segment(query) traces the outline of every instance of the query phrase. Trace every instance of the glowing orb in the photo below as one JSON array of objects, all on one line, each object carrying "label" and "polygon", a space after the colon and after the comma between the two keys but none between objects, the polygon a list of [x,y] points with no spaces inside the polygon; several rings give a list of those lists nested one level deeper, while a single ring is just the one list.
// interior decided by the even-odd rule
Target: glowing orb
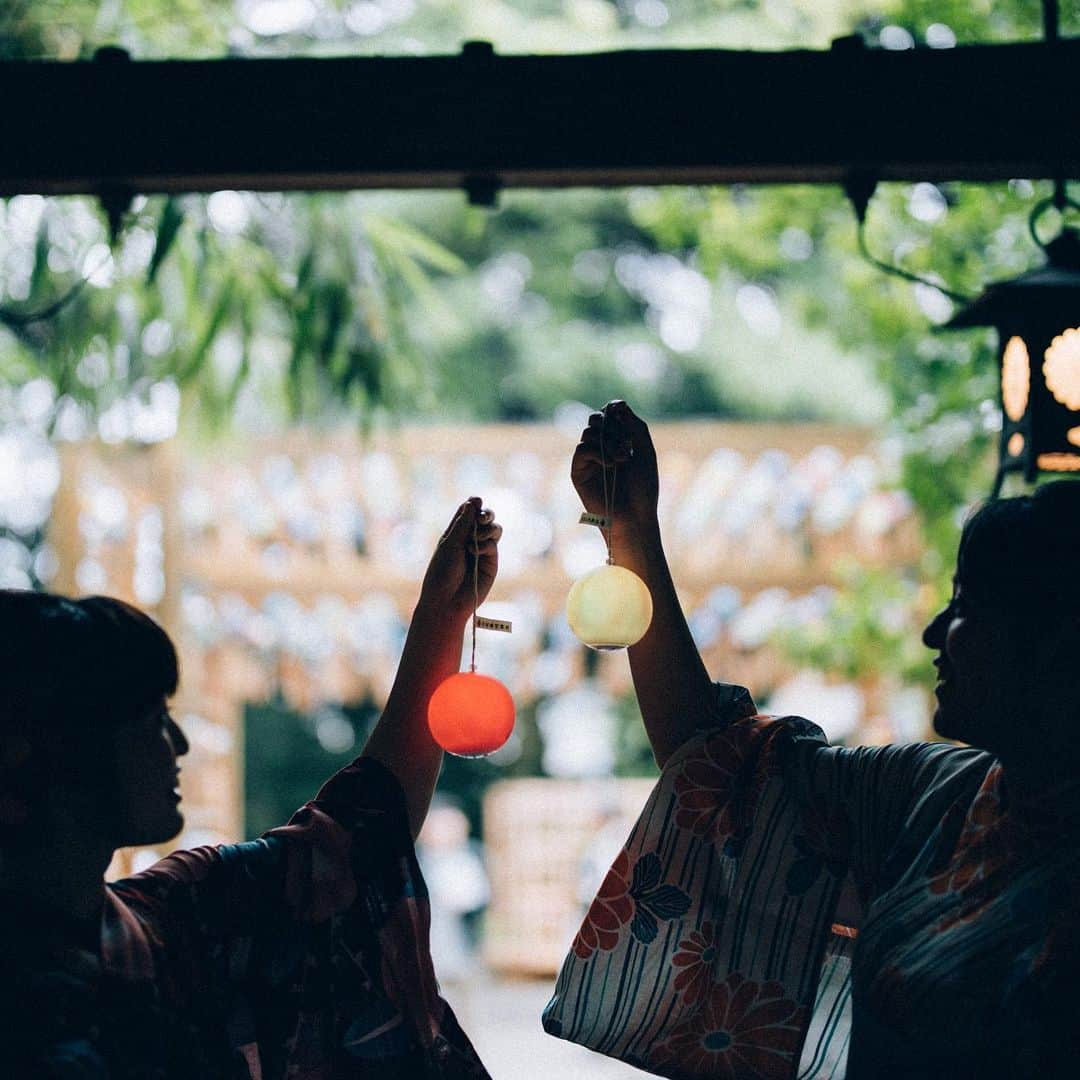
[{"label": "glowing orb", "polygon": [[644,636],[651,622],[653,609],[651,596],[644,582],[633,572],[623,567],[606,564],[591,571],[574,583],[568,595],[567,616],[572,631],[585,645],[598,650],[616,650],[635,644]]},{"label": "glowing orb", "polygon": [[514,726],[515,712],[513,700],[505,686],[494,678],[473,672],[459,672],[442,682],[431,697],[428,707],[428,725],[433,738],[446,752],[463,757],[480,757],[496,751],[508,740]]}]

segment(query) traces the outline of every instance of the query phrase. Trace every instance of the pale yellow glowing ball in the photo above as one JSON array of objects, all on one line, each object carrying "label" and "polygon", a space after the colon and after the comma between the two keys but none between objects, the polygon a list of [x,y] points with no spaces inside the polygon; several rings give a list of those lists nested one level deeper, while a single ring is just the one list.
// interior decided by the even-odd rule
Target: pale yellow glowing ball
[{"label": "pale yellow glowing ball", "polygon": [[583,643],[597,650],[616,650],[635,644],[644,636],[651,622],[653,607],[649,590],[641,578],[626,568],[606,563],[591,571],[574,583],[568,595],[567,616],[571,629]]}]

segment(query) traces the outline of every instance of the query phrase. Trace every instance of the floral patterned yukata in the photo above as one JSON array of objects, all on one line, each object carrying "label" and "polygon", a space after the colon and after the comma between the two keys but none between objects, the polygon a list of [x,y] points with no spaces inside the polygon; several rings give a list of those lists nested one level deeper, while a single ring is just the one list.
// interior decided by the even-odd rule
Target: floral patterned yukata
[{"label": "floral patterned yukata", "polygon": [[484,1078],[488,1075],[437,989],[428,951],[429,908],[410,837],[403,794],[392,774],[372,760],[360,758],[336,774],[287,825],[254,842],[174,852],[143,873],[107,886],[101,923],[78,926],[7,896],[0,900],[3,1038],[0,1042],[0,1075],[7,1080],[241,1080],[407,1080]]},{"label": "floral patterned yukata", "polygon": [[827,746],[820,730],[804,719],[761,717],[743,688],[717,685],[715,714],[667,762],[657,786],[584,919],[544,1014],[545,1030],[660,1075],[678,1078],[901,1078],[1080,1077],[1080,822],[1078,786],[1049,794],[1041,806],[1010,806],[1002,769],[994,757],[973,749],[926,743],[847,749]]}]

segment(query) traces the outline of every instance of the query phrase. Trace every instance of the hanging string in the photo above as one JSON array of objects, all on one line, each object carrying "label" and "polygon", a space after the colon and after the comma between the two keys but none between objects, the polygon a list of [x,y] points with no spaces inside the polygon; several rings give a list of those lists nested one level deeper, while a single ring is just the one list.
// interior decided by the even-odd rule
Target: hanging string
[{"label": "hanging string", "polygon": [[479,561],[478,538],[478,513],[474,518],[473,539],[473,545],[476,550],[473,554],[473,589],[474,605],[472,617],[471,647],[470,672],[475,673],[476,669],[476,645],[478,596],[478,569]]},{"label": "hanging string", "polygon": [[859,251],[866,261],[882,272],[916,284],[923,285],[936,290],[957,304],[969,304],[973,297],[947,287],[941,283],[878,258],[869,249],[865,232],[865,217],[858,217],[856,238]]},{"label": "hanging string", "polygon": [[1049,43],[1056,43],[1059,39],[1059,21],[1058,0],[1042,0],[1042,7],[1044,40]]},{"label": "hanging string", "polygon": [[852,205],[857,222],[856,239],[859,252],[866,261],[882,272],[913,283],[933,288],[957,304],[968,304],[973,298],[949,288],[938,282],[878,258],[870,251],[866,236],[866,220],[869,203],[876,189],[877,181],[876,176],[863,170],[853,170],[844,181],[844,191]]},{"label": "hanging string", "polygon": [[605,438],[607,415],[606,411],[602,414],[601,435],[601,458],[604,504],[604,515],[606,522],[606,530],[602,529],[607,548],[607,564],[614,565],[612,550],[612,534],[613,512],[615,482],[617,473],[617,465],[613,464],[610,493],[607,478],[607,469],[605,449]]},{"label": "hanging string", "polygon": [[1061,218],[1061,224],[1063,229],[1066,214],[1070,210],[1076,211],[1080,209],[1080,205],[1068,196],[1065,180],[1060,176],[1054,180],[1054,194],[1038,202],[1033,208],[1029,217],[1028,226],[1030,235],[1037,246],[1045,251],[1051,241],[1044,241],[1038,234],[1037,225],[1044,213],[1052,208],[1057,210]]}]

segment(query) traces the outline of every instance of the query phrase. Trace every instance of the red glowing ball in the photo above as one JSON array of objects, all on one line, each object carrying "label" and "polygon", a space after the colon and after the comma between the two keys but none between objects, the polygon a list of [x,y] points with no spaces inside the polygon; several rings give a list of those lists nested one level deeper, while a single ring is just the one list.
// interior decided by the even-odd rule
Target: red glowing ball
[{"label": "red glowing ball", "polygon": [[464,757],[479,757],[492,753],[504,744],[512,732],[515,716],[513,699],[504,685],[496,679],[473,672],[461,672],[446,679],[434,692],[428,705],[428,725],[433,738],[447,752]]}]

